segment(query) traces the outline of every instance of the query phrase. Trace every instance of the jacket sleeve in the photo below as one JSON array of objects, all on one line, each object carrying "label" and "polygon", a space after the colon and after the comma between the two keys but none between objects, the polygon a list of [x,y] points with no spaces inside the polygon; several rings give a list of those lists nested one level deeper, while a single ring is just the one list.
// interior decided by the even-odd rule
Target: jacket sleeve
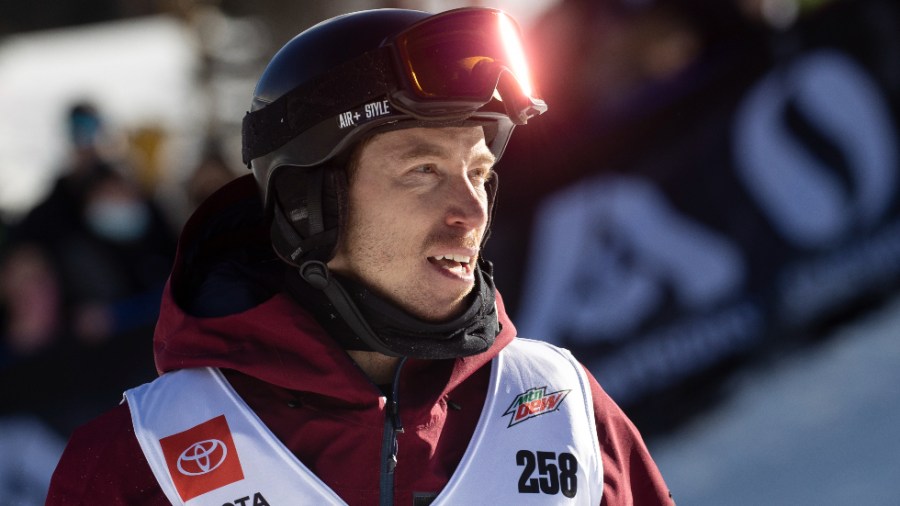
[{"label": "jacket sleeve", "polygon": [[53,475],[47,497],[46,506],[76,506],[100,504],[150,506],[169,504],[154,477],[134,434],[128,407],[124,403],[76,430],[71,437]]},{"label": "jacket sleeve", "polygon": [[674,506],[675,502],[663,478],[651,456],[638,430],[621,409],[600,386],[591,373],[585,368],[590,383],[604,472],[603,506],[633,505],[638,506],[652,506],[659,505]]}]

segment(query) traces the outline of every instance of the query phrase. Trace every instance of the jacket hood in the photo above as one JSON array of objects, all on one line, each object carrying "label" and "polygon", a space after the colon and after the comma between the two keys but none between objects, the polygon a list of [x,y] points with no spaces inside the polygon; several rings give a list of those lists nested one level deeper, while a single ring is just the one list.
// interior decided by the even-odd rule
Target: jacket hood
[{"label": "jacket hood", "polygon": [[[372,383],[355,365],[346,353],[324,330],[310,313],[281,290],[286,266],[272,251],[257,188],[252,176],[247,175],[229,183],[204,202],[187,222],[181,234],[175,264],[165,289],[154,339],[155,360],[159,373],[185,368],[210,366],[234,370],[284,388],[349,399],[356,392],[371,394]],[[454,360],[444,390],[449,390],[488,362],[515,337],[515,329],[505,312],[501,297],[497,294],[498,317],[502,328],[492,347],[483,353]],[[404,368],[404,375],[428,372],[431,361],[409,360]]]}]

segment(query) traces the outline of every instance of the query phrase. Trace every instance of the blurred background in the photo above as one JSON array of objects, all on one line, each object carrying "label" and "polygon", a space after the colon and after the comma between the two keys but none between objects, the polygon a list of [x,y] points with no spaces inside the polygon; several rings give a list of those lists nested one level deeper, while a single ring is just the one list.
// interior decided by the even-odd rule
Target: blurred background
[{"label": "blurred background", "polygon": [[548,340],[572,349],[638,425],[680,505],[837,504],[894,505],[900,495],[900,339],[900,150],[900,5],[894,0],[673,0],[363,1],[37,0],[25,3],[0,2],[0,495],[4,504],[42,504],[50,474],[72,429],[119,402],[122,390],[154,378],[151,339],[159,297],[171,263],[178,230],[193,208],[213,190],[247,170],[240,165],[240,125],[258,75],[272,54],[297,32],[335,14],[367,8],[399,7],[438,11],[466,5],[501,7],[518,19],[527,37],[535,80],[551,111],[517,131],[498,169],[503,183],[487,257],[496,263],[497,284],[522,336]]}]

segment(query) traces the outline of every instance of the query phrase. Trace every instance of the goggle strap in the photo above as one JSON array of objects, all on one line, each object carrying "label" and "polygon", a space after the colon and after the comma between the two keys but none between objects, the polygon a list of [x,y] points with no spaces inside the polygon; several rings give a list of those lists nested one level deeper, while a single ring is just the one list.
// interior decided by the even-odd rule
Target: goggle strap
[{"label": "goggle strap", "polygon": [[397,89],[397,84],[393,73],[390,50],[384,46],[343,63],[321,78],[298,86],[263,108],[245,114],[242,123],[243,148],[242,153],[243,163],[249,166],[251,160],[271,152],[323,120],[343,112],[349,103],[362,103],[389,94]]}]

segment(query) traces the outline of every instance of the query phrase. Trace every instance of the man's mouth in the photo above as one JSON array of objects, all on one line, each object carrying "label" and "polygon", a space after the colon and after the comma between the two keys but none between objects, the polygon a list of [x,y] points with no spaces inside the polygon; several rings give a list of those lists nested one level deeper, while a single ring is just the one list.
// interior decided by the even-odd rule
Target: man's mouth
[{"label": "man's mouth", "polygon": [[471,274],[474,268],[475,256],[451,254],[445,254],[428,257],[428,261],[433,264],[449,271],[457,275],[465,277]]}]

